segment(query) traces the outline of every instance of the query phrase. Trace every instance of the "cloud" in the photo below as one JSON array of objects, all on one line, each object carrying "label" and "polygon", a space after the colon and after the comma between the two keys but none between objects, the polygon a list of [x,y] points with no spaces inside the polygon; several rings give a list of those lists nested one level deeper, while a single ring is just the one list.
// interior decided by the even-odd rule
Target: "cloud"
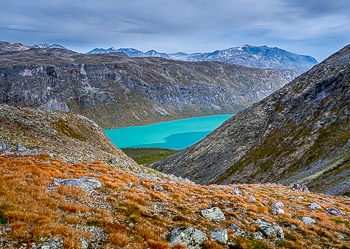
[{"label": "cloud", "polygon": [[216,1],[202,0],[178,0],[174,1],[156,0],[68,0],[1,0],[0,5],[0,39],[15,42],[21,42],[29,45],[39,43],[61,43],[65,46],[82,51],[86,51],[95,47],[135,47],[142,50],[154,49],[166,52],[173,52],[180,51],[189,52],[210,51],[245,44],[278,46],[294,52],[313,55],[318,59],[322,59],[349,42],[350,34],[349,29],[350,25],[350,0],[335,0],[331,1],[319,0],[220,0]]}]

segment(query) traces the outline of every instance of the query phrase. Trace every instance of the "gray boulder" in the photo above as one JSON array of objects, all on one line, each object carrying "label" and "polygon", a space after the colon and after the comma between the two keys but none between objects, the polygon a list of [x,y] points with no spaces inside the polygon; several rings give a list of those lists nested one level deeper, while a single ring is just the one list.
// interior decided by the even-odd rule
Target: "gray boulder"
[{"label": "gray boulder", "polygon": [[271,203],[271,206],[275,208],[284,207],[284,206],[283,202],[279,201]]},{"label": "gray boulder", "polygon": [[154,191],[162,191],[165,189],[160,185],[154,185],[153,188]]},{"label": "gray boulder", "polygon": [[237,236],[243,236],[245,233],[245,231],[235,224],[233,224],[229,226],[228,229],[235,232],[234,235]]},{"label": "gray boulder", "polygon": [[90,194],[95,191],[94,190],[95,188],[99,188],[102,186],[101,182],[94,177],[82,177],[78,178],[54,178],[52,185],[56,186],[63,185],[69,186],[78,187],[85,191],[86,193]]},{"label": "gray boulder", "polygon": [[212,241],[218,242],[222,244],[227,244],[228,238],[228,234],[226,229],[215,229],[211,231],[210,230],[210,234]]},{"label": "gray boulder", "polygon": [[246,197],[251,201],[256,201],[256,198],[253,196],[251,195]]},{"label": "gray boulder", "polygon": [[315,209],[320,209],[321,207],[321,205],[317,203],[311,203],[307,206],[310,208]]},{"label": "gray boulder", "polygon": [[316,222],[317,221],[309,217],[303,216],[301,220],[306,224],[315,224]]},{"label": "gray boulder", "polygon": [[205,243],[208,239],[207,235],[201,231],[192,227],[184,227],[182,228],[177,228],[173,229],[170,236],[170,240],[171,246],[175,246],[177,244],[181,244],[189,248],[190,249],[197,249],[201,248],[201,245]]},{"label": "gray boulder", "polygon": [[7,150],[7,146],[4,142],[0,142],[0,151],[6,151]]},{"label": "gray boulder", "polygon": [[298,190],[306,192],[309,192],[309,190],[307,186],[303,184],[294,183],[293,188],[294,191]]},{"label": "gray boulder", "polygon": [[337,216],[343,216],[343,214],[339,209],[335,208],[325,208],[326,211],[331,214]]},{"label": "gray boulder", "polygon": [[284,234],[282,228],[279,226],[273,225],[265,220],[264,218],[260,218],[257,222],[259,225],[259,231],[261,231],[267,238],[276,237],[282,239],[284,239]]},{"label": "gray boulder", "polygon": [[273,208],[272,210],[272,214],[275,215],[286,213],[285,212],[283,209],[279,208]]},{"label": "gray boulder", "polygon": [[217,207],[212,207],[214,208],[210,208],[202,210],[201,211],[202,216],[212,221],[220,222],[225,220],[225,216],[223,212]]}]

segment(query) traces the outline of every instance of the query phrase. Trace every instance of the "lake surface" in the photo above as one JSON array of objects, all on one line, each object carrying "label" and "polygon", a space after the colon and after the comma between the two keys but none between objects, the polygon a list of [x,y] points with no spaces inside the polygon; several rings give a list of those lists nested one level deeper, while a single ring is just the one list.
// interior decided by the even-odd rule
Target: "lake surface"
[{"label": "lake surface", "polygon": [[129,147],[129,148],[152,147],[175,149],[182,149],[195,143],[202,139],[209,133],[222,124],[224,121],[233,116],[233,114],[228,115],[220,115],[200,117],[171,121],[142,126],[136,126],[107,130],[105,130],[105,133],[118,148],[124,148]]}]

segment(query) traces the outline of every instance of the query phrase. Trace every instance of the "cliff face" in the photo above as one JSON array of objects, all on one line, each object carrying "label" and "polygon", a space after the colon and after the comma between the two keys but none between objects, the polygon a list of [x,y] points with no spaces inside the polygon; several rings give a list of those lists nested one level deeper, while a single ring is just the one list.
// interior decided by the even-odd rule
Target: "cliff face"
[{"label": "cliff face", "polygon": [[129,58],[122,54],[106,54],[86,55],[63,49],[31,49],[23,51],[0,51],[0,102],[12,105],[38,107],[54,110],[69,111],[81,114],[95,121],[104,128],[113,128],[122,126],[139,125],[188,117],[208,115],[234,113],[245,108],[267,96],[294,78],[297,74],[291,70],[261,69],[251,68],[219,62],[206,62],[196,63],[168,60],[161,58]]},{"label": "cliff face", "polygon": [[288,184],[295,182],[305,183],[313,190],[330,194],[350,194],[350,100],[350,45],[347,46],[267,98],[242,111],[227,121],[203,140],[179,153],[152,165],[156,169],[184,176],[201,183],[265,182],[270,181]]}]

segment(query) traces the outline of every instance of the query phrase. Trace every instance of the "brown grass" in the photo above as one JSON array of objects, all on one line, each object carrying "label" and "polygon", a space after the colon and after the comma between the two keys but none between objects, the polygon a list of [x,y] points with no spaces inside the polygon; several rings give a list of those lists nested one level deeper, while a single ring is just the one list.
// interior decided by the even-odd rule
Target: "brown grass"
[{"label": "brown grass", "polygon": [[[80,246],[79,237],[91,238],[91,234],[72,228],[78,224],[82,226],[98,226],[109,236],[104,248],[146,248],[161,249],[170,248],[169,244],[164,238],[164,234],[176,227],[192,226],[203,231],[215,228],[225,228],[231,224],[236,224],[250,232],[258,231],[258,225],[254,222],[262,217],[283,227],[286,237],[282,244],[276,241],[256,241],[237,238],[229,231],[230,239],[241,248],[265,248],[263,244],[269,247],[302,248],[317,248],[322,245],[329,248],[347,246],[347,241],[339,239],[339,232],[350,236],[350,202],[345,199],[311,193],[306,193],[303,200],[298,199],[298,194],[281,185],[272,186],[255,184],[251,185],[237,185],[240,190],[244,189],[250,195],[254,195],[258,201],[250,202],[244,197],[237,197],[230,192],[215,186],[203,186],[191,184],[178,184],[165,181],[161,183],[139,178],[123,171],[112,169],[97,161],[91,164],[81,163],[70,164],[59,159],[51,160],[48,155],[32,156],[0,156],[0,219],[11,227],[11,232],[6,235],[8,239],[28,243],[37,242],[38,238],[48,238],[59,237],[64,239],[65,248],[76,248]],[[79,177],[82,176],[93,176],[100,180],[103,185],[98,194],[88,195],[80,189],[75,187],[60,186],[56,191],[48,192],[48,188],[54,177],[60,178]],[[338,207],[346,216],[340,217],[331,216],[322,209],[312,213],[308,212],[307,204],[311,202],[318,202],[324,207],[332,207],[330,203],[320,200],[319,196],[335,201]],[[232,211],[224,211],[227,221],[219,223],[212,222],[200,216],[200,210],[212,206],[218,206],[223,210],[230,207]],[[273,201],[284,201],[286,214],[273,215],[269,212]],[[317,225],[306,225],[300,220],[303,215],[317,219]],[[145,192],[124,186],[131,181],[136,186],[143,186]],[[223,248],[217,243],[208,241],[203,248]],[[154,184],[161,184],[166,191],[152,191]],[[155,203],[162,211],[156,212],[153,207]],[[297,230],[289,230],[292,224],[298,226]],[[299,206],[305,207],[299,211],[295,208]],[[42,163],[43,159],[51,163]],[[185,248],[179,245],[173,248]],[[137,183],[141,179],[144,183]]]}]

